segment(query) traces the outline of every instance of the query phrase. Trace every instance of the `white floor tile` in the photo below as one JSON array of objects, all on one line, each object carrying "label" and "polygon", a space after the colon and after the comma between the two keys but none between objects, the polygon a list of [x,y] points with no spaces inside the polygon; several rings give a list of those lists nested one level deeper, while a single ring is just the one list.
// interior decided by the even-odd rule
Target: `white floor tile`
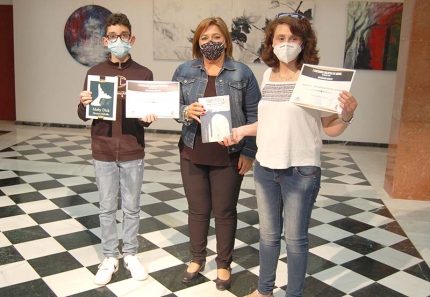
[{"label": "white floor tile", "polygon": [[327,224],[323,224],[315,227],[313,227],[309,229],[309,233],[324,239],[331,241],[336,241],[349,236],[353,235],[352,233]]},{"label": "white floor tile", "polygon": [[173,229],[165,229],[163,230],[147,233],[140,235],[153,243],[154,244],[160,247],[165,247],[178,244],[181,243],[188,242],[189,238],[181,233]]},{"label": "white floor tile", "polygon": [[25,213],[29,214],[34,213],[51,210],[58,209],[59,209],[58,206],[53,203],[49,200],[40,200],[36,201],[24,203],[19,204],[19,206]]},{"label": "white floor tile", "polygon": [[77,221],[73,219],[65,219],[67,220],[63,220],[42,224],[40,225],[49,235],[53,237],[72,233],[82,231],[87,229],[81,224]]},{"label": "white floor tile", "polygon": [[21,261],[20,262],[16,262],[0,266],[0,288],[17,284],[29,281],[40,278],[40,277],[27,261]]},{"label": "white floor tile", "polygon": [[17,244],[13,245],[26,260],[37,258],[49,255],[66,251],[64,247],[57,242],[54,238],[45,238],[43,239],[35,240]]},{"label": "white floor tile", "polygon": [[376,228],[372,228],[357,234],[356,235],[366,238],[386,246],[389,246],[406,239],[405,237],[401,236],[385,230]]},{"label": "white floor tile", "polygon": [[181,261],[169,253],[161,249],[156,249],[150,251],[137,254],[148,273],[150,273],[171,267],[183,264]]},{"label": "white floor tile", "polygon": [[312,276],[315,278],[346,293],[350,293],[373,283],[373,280],[367,278],[361,275],[343,267],[339,266],[335,266],[331,268],[315,274]]},{"label": "white floor tile", "polygon": [[366,255],[368,257],[398,269],[403,270],[408,268],[421,262],[423,260],[412,256],[393,249],[388,247],[381,249]]},{"label": "white floor tile", "polygon": [[338,264],[342,264],[349,261],[353,260],[362,256],[362,255],[353,251],[338,245],[334,243],[329,243],[310,249],[310,252],[334,263]]},{"label": "white floor tile", "polygon": [[430,282],[414,277],[411,275],[402,271],[397,273],[389,276],[377,282],[383,285],[392,288],[401,293],[408,296],[419,297],[425,297],[429,296],[430,288]]},{"label": "white floor tile", "polygon": [[131,278],[126,280],[106,285],[110,290],[118,296],[126,297],[143,296],[149,296],[148,293],[149,291],[151,296],[163,296],[172,293],[157,281],[150,276],[146,280],[142,281],[137,281]]},{"label": "white floor tile", "polygon": [[72,270],[65,272],[45,277],[43,279],[54,292],[58,296],[68,296],[82,292],[97,288],[98,286],[93,283],[94,276],[88,269],[84,268],[80,268],[78,269]]},{"label": "white floor tile", "polygon": [[0,218],[0,230],[3,231],[14,230],[37,225],[37,224],[30,216],[26,215],[17,215],[10,217]]}]

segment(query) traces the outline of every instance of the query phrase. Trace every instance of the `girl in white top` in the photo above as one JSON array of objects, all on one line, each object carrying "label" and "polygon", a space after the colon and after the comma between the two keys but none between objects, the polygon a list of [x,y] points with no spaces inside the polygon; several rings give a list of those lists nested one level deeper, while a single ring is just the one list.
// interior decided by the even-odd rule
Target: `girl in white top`
[{"label": "girl in white top", "polygon": [[308,256],[308,230],[312,209],[320,187],[321,171],[320,153],[322,145],[321,130],[333,137],[340,135],[352,120],[357,103],[353,95],[345,91],[338,95],[342,111],[340,115],[298,106],[289,101],[303,63],[318,64],[319,60],[315,33],[308,19],[301,14],[279,14],[267,27],[262,59],[270,67],[264,74],[261,87],[262,97],[258,107],[258,122],[234,129],[231,138],[224,138],[223,145],[237,144],[243,137],[256,135],[258,148],[254,170],[254,176],[260,224],[260,268],[258,289],[246,297],[272,296],[280,250],[281,234],[284,230],[287,252],[288,282],[286,297],[302,296]]}]

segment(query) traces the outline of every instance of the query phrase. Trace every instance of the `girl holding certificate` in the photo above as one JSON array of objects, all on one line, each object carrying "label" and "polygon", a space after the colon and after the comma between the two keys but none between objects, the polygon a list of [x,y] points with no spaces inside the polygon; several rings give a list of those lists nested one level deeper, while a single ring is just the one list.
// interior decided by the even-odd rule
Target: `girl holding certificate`
[{"label": "girl holding certificate", "polygon": [[258,122],[233,129],[233,135],[224,139],[224,145],[233,145],[245,136],[256,135],[258,150],[254,167],[254,176],[260,226],[260,242],[259,246],[260,266],[258,289],[246,297],[273,296],[273,291],[281,243],[281,236],[284,230],[287,253],[288,281],[286,297],[302,296],[308,257],[308,230],[312,209],[320,188],[321,170],[320,154],[322,146],[321,130],[331,137],[340,135],[352,121],[357,104],[353,95],[345,91],[339,94],[339,101],[342,111],[340,115],[298,106],[289,101],[303,63],[318,64],[319,60],[315,33],[308,19],[302,15],[282,13],[267,26],[262,60],[270,67],[264,74],[261,87],[262,97],[258,107]]}]

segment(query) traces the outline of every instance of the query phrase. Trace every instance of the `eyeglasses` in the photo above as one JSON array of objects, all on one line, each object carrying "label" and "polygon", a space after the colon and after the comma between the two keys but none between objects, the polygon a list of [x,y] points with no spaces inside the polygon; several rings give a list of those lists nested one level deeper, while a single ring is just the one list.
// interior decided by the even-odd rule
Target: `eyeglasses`
[{"label": "eyeglasses", "polygon": [[129,33],[121,33],[120,35],[112,34],[107,35],[106,38],[111,42],[116,42],[119,36],[122,41],[127,42],[130,40],[131,34]]},{"label": "eyeglasses", "polygon": [[296,13],[278,13],[276,17],[279,19],[279,18],[286,17],[290,17],[295,18],[300,20],[305,18],[307,17],[302,14]]}]

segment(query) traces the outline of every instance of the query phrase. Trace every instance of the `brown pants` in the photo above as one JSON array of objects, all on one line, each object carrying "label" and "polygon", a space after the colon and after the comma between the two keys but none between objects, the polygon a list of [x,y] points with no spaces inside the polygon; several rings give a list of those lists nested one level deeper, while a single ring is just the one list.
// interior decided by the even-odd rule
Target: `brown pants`
[{"label": "brown pants", "polygon": [[231,264],[237,225],[237,213],[236,206],[243,177],[235,166],[220,167],[216,166],[202,165],[195,164],[181,157],[180,162],[181,172],[184,188],[188,203],[189,210],[188,219],[188,224],[190,235],[190,251],[192,255],[192,261],[198,263],[205,261],[207,253],[206,249],[208,232],[210,222],[211,212],[212,210],[215,220],[215,226],[217,245],[217,256],[216,258],[217,268],[228,268]]}]

